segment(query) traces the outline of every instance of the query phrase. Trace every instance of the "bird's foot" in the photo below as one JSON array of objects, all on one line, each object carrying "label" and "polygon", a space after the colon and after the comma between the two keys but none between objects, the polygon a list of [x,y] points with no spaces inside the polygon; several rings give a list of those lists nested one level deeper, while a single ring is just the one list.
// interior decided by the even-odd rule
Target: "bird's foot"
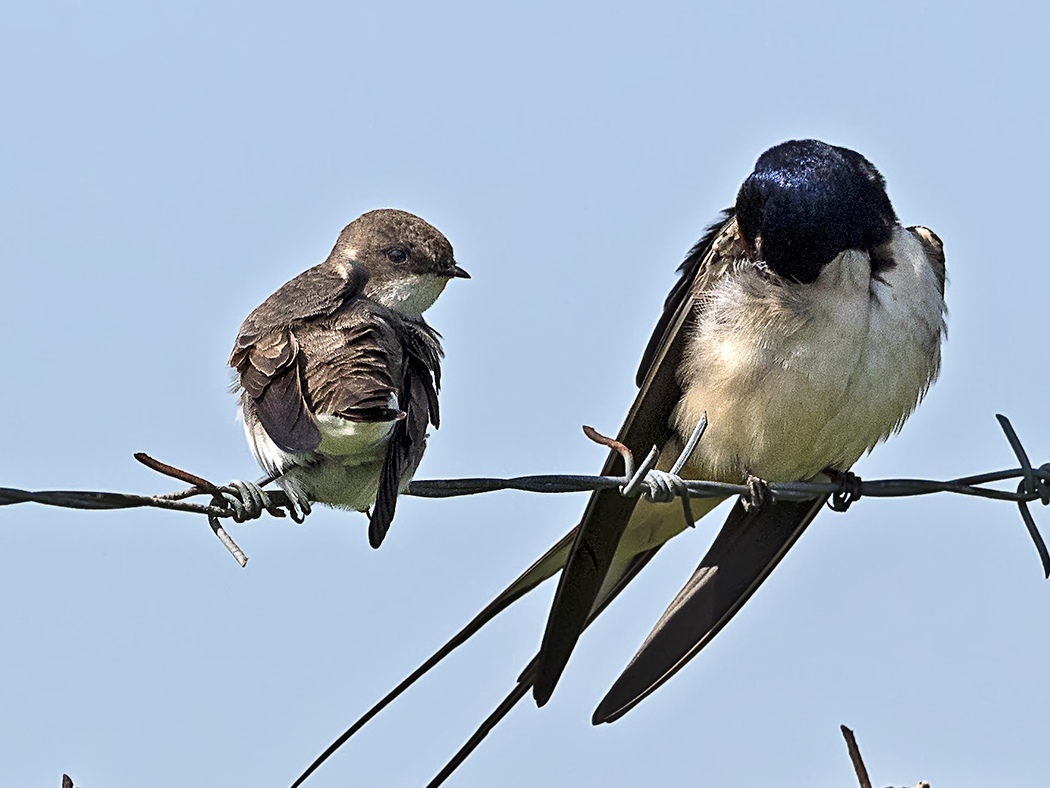
[{"label": "bird's foot", "polygon": [[745,483],[748,488],[748,493],[741,495],[741,501],[746,511],[757,511],[770,505],[773,500],[772,492],[766,482],[758,477],[748,473]]},{"label": "bird's foot", "polygon": [[840,489],[831,495],[828,504],[833,511],[844,512],[849,508],[851,504],[861,498],[861,478],[850,471],[841,471],[826,467],[823,472],[834,482],[840,485]]},{"label": "bird's foot", "polygon": [[311,504],[304,490],[294,481],[282,478],[277,481],[287,497],[287,503],[277,503],[258,483],[239,480],[232,481],[222,489],[223,498],[233,511],[233,519],[239,523],[259,518],[264,510],[276,517],[284,517],[286,507],[294,522],[301,524],[311,511]]},{"label": "bird's foot", "polygon": [[285,476],[277,478],[277,482],[288,498],[288,512],[295,523],[302,524],[305,520],[306,516],[310,514],[312,510],[311,501],[305,489],[298,480]]},{"label": "bird's foot", "polygon": [[257,483],[246,481],[234,480],[221,489],[223,498],[233,511],[233,520],[239,523],[259,518],[263,511],[269,508],[268,496]]}]

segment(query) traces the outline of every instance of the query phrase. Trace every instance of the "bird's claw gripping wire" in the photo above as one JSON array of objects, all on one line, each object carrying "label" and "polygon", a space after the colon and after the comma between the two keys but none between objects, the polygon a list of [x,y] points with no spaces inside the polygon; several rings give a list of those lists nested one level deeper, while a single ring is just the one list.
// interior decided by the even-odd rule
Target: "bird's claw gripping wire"
[{"label": "bird's claw gripping wire", "polygon": [[235,522],[240,523],[259,518],[264,510],[278,517],[285,517],[284,512],[272,504],[267,494],[258,483],[238,480],[232,480],[224,487],[220,488],[223,502],[232,510],[232,517]]},{"label": "bird's claw gripping wire", "polygon": [[221,503],[225,504],[232,512],[233,520],[239,524],[259,517],[266,506],[266,495],[259,486],[251,482],[234,480],[228,483],[226,487],[221,488]]},{"label": "bird's claw gripping wire", "polygon": [[261,488],[271,479],[265,479],[258,483],[235,479],[220,489],[223,503],[231,510],[234,521],[240,523],[259,518],[264,510],[275,517],[284,517],[287,513],[297,524],[302,524],[311,510],[311,504],[304,491],[290,483],[283,483],[279,480],[286,501],[279,500],[280,495],[274,496]]},{"label": "bird's claw gripping wire", "polygon": [[744,509],[749,512],[764,509],[772,503],[774,495],[768,483],[755,475],[749,473],[745,481],[747,493],[740,496]]},{"label": "bird's claw gripping wire", "polygon": [[828,504],[829,508],[837,512],[845,512],[855,502],[861,498],[862,482],[861,478],[850,471],[840,471],[829,468],[823,471],[832,481],[840,485],[840,489],[831,494]]},{"label": "bird's claw gripping wire", "polygon": [[[776,483],[769,486],[776,500],[808,500],[838,492],[855,500],[862,490],[865,497],[900,497],[946,492],[1017,503],[1029,534],[1040,557],[1044,575],[1050,579],[1050,555],[1027,505],[1036,501],[1050,506],[1050,463],[1033,468],[1007,418],[996,415],[1021,467],[946,480],[892,479],[865,482],[853,481]],[[585,429],[590,437],[622,454],[626,472],[619,477],[611,463],[601,477],[553,475],[492,479],[487,478],[413,481],[406,494],[436,498],[450,497],[510,489],[546,493],[618,490],[627,498],[645,494],[654,500],[683,485],[692,497],[721,498],[749,494],[746,485],[694,480],[684,481],[678,476],[702,432],[703,420],[670,472],[648,473],[656,468],[659,453],[655,446],[640,467],[636,469],[630,451],[621,443]],[[93,491],[32,491],[0,487],[0,506],[29,502],[76,509],[113,510],[147,506],[207,515],[210,528],[242,566],[248,560],[221,526],[221,518],[247,517],[259,500],[251,490],[219,487],[200,477],[157,460],[140,451],[134,458],[153,470],[190,485],[188,489],[153,496]],[[293,478],[277,480],[283,489],[264,493],[267,503],[287,511],[296,522],[302,522],[312,507],[305,491],[296,486]],[[1015,490],[995,489],[994,483],[1018,479],[1022,480]],[[208,495],[212,502],[207,505],[186,500],[199,495]],[[687,502],[686,520],[692,524],[691,509]],[[231,494],[245,510],[238,513]],[[274,480],[266,478],[255,486],[262,487]]]},{"label": "bird's claw gripping wire", "polygon": [[[189,472],[164,463],[142,452],[134,453],[135,459],[147,467],[164,475],[184,482],[191,485],[190,489],[166,496],[158,496],[153,499],[157,501],[165,500],[172,503],[178,502],[182,498],[202,493],[211,495],[213,507],[222,510],[230,509],[229,503],[224,499],[222,489],[203,478]],[[222,526],[219,518],[214,511],[206,512],[209,525],[214,534],[243,569],[249,559]]]},{"label": "bird's claw gripping wire", "polygon": [[282,476],[277,481],[288,500],[287,508],[292,520],[298,524],[302,524],[305,520],[306,516],[310,514],[312,510],[311,502],[305,490],[295,481]]}]

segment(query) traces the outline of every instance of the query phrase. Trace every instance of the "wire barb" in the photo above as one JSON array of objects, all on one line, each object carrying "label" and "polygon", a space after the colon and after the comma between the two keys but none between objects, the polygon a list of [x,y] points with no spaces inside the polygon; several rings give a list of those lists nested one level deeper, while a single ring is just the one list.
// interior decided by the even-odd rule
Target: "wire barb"
[{"label": "wire barb", "polygon": [[665,503],[671,502],[678,498],[682,501],[685,521],[690,528],[695,527],[695,520],[692,512],[690,491],[687,482],[675,473],[652,469],[645,475],[643,496],[649,501]]},{"label": "wire barb", "polygon": [[641,487],[658,461],[660,452],[656,446],[653,446],[646,458],[638,468],[633,476],[628,477],[625,484],[621,486],[620,491],[623,496],[628,497],[633,497],[639,494]]},{"label": "wire barb", "polygon": [[598,433],[593,427],[587,425],[583,425],[582,430],[587,437],[594,442],[612,449],[618,452],[624,460],[625,466],[625,476],[629,478],[634,475],[634,464],[632,452],[621,442]]},{"label": "wire barb", "polygon": [[681,453],[672,467],[670,473],[674,475],[678,475],[706,430],[708,425],[708,420],[706,411],[704,411],[694,430]]},{"label": "wire barb", "polygon": [[[1008,418],[1001,414],[995,415],[1020,463],[1023,477],[1017,488],[1018,495],[1036,495],[1044,506],[1050,503],[1050,493],[1044,477],[1037,477],[1021,444]],[[1050,555],[1025,500],[1017,501],[1022,518],[1038,552],[1046,579],[1050,579]],[[1044,472],[1050,470],[1050,464],[1045,464],[1039,469]]]},{"label": "wire barb", "polygon": [[164,463],[143,452],[138,452],[133,455],[134,459],[149,468],[162,474],[191,485],[204,491],[219,495],[220,489],[204,479],[189,472]]},{"label": "wire barb", "polygon": [[863,760],[853,731],[844,725],[840,725],[840,730],[846,742],[849,755],[859,782],[861,788],[872,788],[872,784]]}]

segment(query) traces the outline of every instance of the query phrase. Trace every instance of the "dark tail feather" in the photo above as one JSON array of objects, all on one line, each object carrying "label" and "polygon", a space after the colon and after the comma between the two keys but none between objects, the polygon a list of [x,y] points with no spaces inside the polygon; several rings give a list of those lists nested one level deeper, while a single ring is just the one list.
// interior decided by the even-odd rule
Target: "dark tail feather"
[{"label": "dark tail feather", "polygon": [[370,516],[368,533],[370,546],[375,549],[379,548],[389,529],[395,514],[398,493],[401,481],[405,451],[406,419],[398,420],[388,443],[383,465],[380,475],[376,501]]},{"label": "dark tail feather", "polygon": [[[438,788],[481,743],[491,731],[533,687],[537,673],[539,655],[537,655],[521,673],[514,688],[475,731],[468,740],[427,786],[427,788]],[[648,551],[638,554],[630,563],[622,576],[595,608],[585,623],[584,627],[590,624],[641,570],[657,552],[660,545]],[[574,533],[562,541],[567,544]]]},{"label": "dark tail feather", "polygon": [[525,670],[512,691],[507,696],[476,730],[468,740],[453,757],[428,784],[426,788],[438,788],[481,743],[488,734],[513,708],[528,692],[532,685],[535,672],[536,660],[534,659]]},{"label": "dark tail feather", "polygon": [[495,599],[491,602],[460,631],[391,691],[372,707],[326,749],[290,787],[298,788],[306,779],[359,730],[419,679],[472,636],[498,614],[559,570],[564,565],[571,542],[575,534],[575,528],[559,541]]},{"label": "dark tail feather", "polygon": [[738,501],[699,567],[665,612],[641,648],[599,705],[592,718],[594,724],[615,721],[670,678],[710,641],[744,604],[775,567],[823,506],[826,496],[815,501],[781,502],[750,513]]}]

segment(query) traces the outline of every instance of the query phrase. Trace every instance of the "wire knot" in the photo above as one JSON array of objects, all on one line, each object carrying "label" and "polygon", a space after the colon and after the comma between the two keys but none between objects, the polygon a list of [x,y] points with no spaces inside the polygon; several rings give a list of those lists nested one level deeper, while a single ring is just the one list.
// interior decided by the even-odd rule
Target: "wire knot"
[{"label": "wire knot", "polygon": [[649,469],[641,483],[643,496],[650,501],[660,503],[671,503],[677,496],[682,500],[685,520],[689,527],[695,527],[695,520],[693,516],[689,490],[685,480],[675,473],[653,469]]},{"label": "wire knot", "polygon": [[646,475],[642,483],[644,497],[649,501],[664,503],[673,501],[679,491],[685,489],[685,481],[677,475],[655,469],[651,469]]}]

